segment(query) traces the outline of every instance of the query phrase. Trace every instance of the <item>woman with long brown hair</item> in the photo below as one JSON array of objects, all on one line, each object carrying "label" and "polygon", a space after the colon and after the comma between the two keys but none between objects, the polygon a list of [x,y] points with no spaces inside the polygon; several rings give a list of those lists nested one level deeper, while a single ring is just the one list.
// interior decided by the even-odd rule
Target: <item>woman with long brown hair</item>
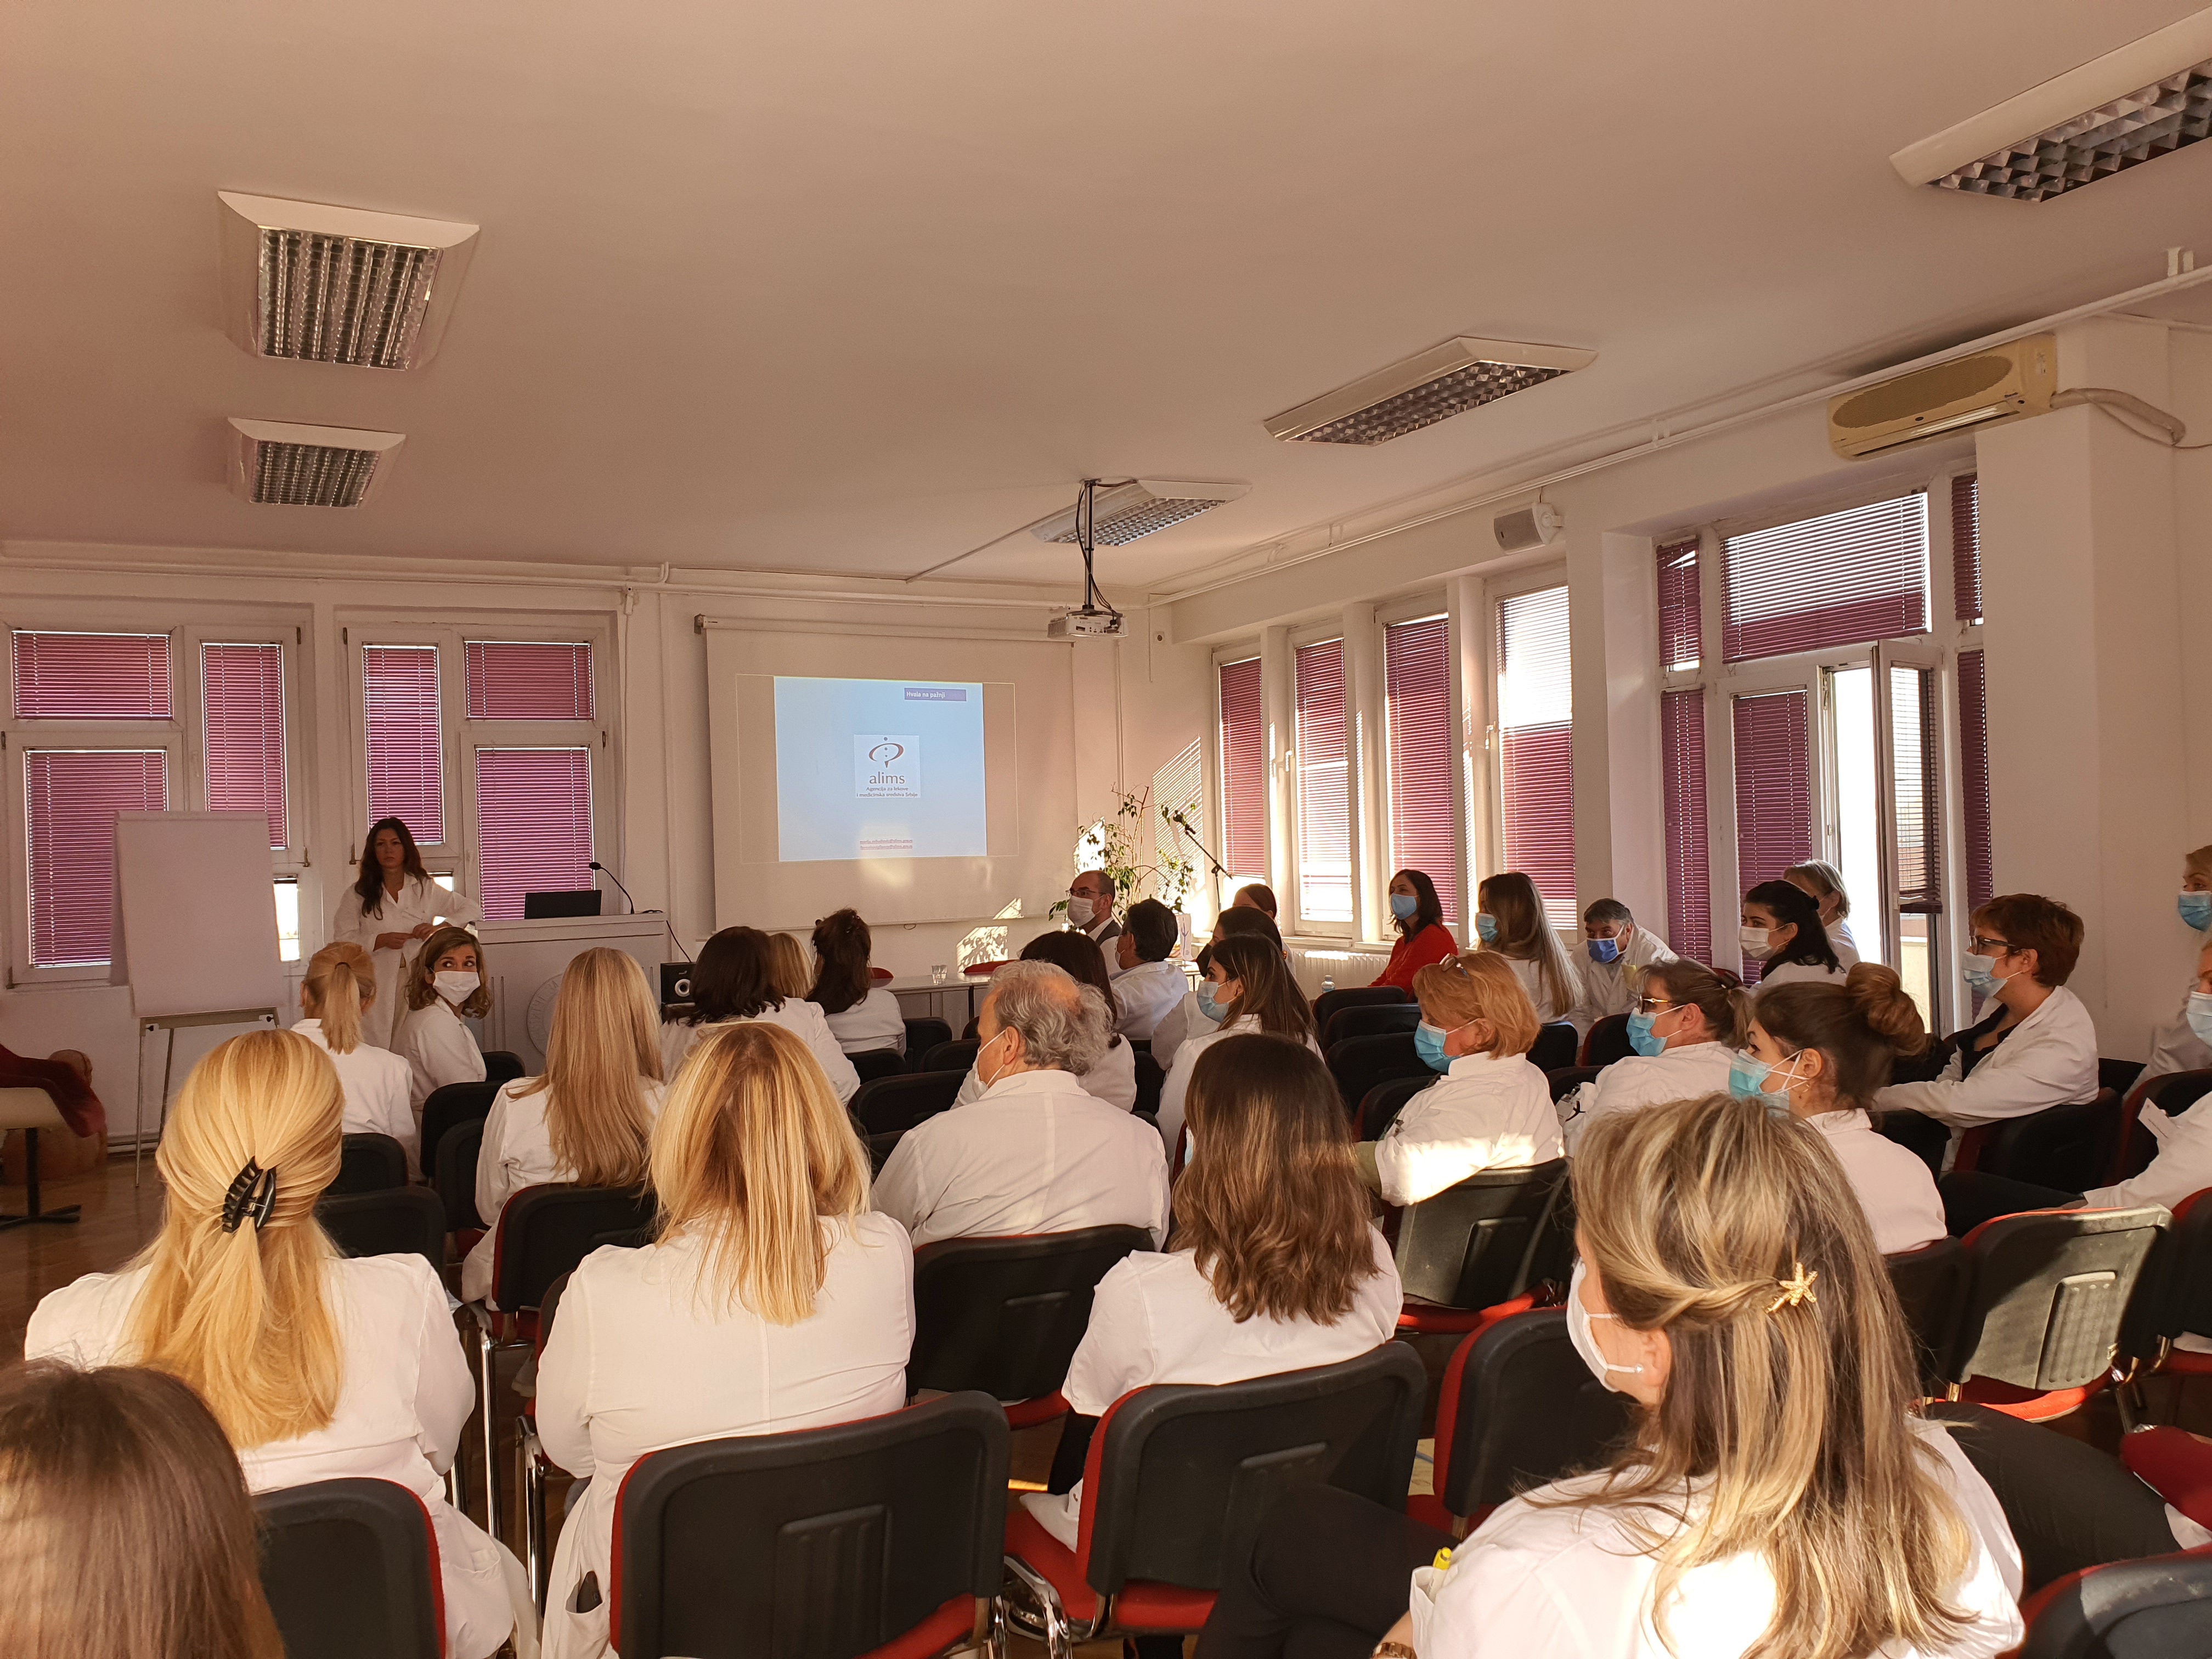
[{"label": "woman with long brown hair", "polygon": [[398,817],[379,819],[368,832],[357,864],[357,878],[340,900],[331,929],[334,940],[354,944],[372,953],[378,995],[368,1004],[363,1036],[374,1047],[392,1048],[406,1008],[402,989],[424,942],[440,924],[469,927],[483,919],[480,908],[472,899],[435,881],[427,871],[408,825]]},{"label": "woman with long brown hair", "polygon": [[1185,1103],[1197,1063],[1210,1048],[1233,1035],[1260,1033],[1304,1044],[1319,1057],[1311,1006],[1297,988],[1279,945],[1259,935],[1242,933],[1215,939],[1204,954],[1204,974],[1195,994],[1204,1028],[1177,1045],[1162,1090],[1159,1125],[1171,1164],[1176,1161],[1184,1125]]},{"label": "woman with long brown hair", "polygon": [[805,996],[822,1010],[830,1030],[845,1053],[850,1054],[886,1048],[903,1055],[907,1034],[898,999],[874,983],[872,964],[872,933],[855,909],[842,908],[817,922],[811,941],[818,965],[817,975]]},{"label": "woman with long brown hair", "polygon": [[1540,893],[1528,874],[1508,871],[1486,878],[1479,885],[1476,924],[1480,949],[1503,956],[1520,979],[1540,1025],[1571,1020],[1581,1032],[1592,1023],[1579,973],[1549,921]]},{"label": "woman with long brown hair", "polygon": [[362,1027],[367,1012],[374,1009],[378,989],[372,957],[357,945],[342,941],[325,946],[310,959],[300,989],[302,1018],[290,1028],[329,1054],[344,1090],[344,1132],[386,1134],[401,1142],[410,1173],[420,1174],[418,1121],[410,1108],[410,1069],[404,1057],[366,1042]]},{"label": "woman with long brown hair", "polygon": [[640,964],[624,951],[595,947],[573,957],[561,979],[551,1019],[544,1074],[505,1084],[493,1100],[484,1126],[476,1176],[476,1212],[489,1224],[463,1264],[460,1294],[469,1302],[489,1297],[500,1216],[510,1197],[525,1188],[554,1182],[601,1188],[640,1188],[646,1181],[653,1126],[664,1097],[655,1001]]},{"label": "woman with long brown hair", "polygon": [[258,1492],[346,1476],[385,1479],[406,1486],[425,1504],[441,1550],[448,1652],[459,1659],[485,1659],[515,1632],[533,1648],[536,1619],[520,1564],[446,1502],[444,1483],[475,1395],[441,1282],[420,1255],[341,1258],[315,1219],[314,1205],[340,1169],[342,1090],[326,1054],[295,1033],[262,1030],[224,1042],[196,1066],[179,1093],[155,1158],[167,1194],[161,1231],[134,1262],[118,1273],[88,1275],[44,1298],[28,1324],[26,1356],[69,1358],[82,1364],[141,1364],[181,1378],[205,1401],[243,1463],[248,1486]]}]

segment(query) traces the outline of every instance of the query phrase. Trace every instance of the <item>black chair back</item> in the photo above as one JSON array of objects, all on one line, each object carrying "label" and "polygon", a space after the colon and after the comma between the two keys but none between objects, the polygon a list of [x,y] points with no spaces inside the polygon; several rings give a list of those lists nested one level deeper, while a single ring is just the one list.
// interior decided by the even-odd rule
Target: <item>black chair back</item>
[{"label": "black chair back", "polygon": [[950,1071],[963,1073],[972,1068],[980,1043],[979,1040],[971,1037],[941,1042],[932,1046],[923,1055],[918,1070],[925,1073]]},{"label": "black chair back", "polygon": [[485,1118],[500,1085],[488,1083],[447,1085],[432,1091],[425,1101],[422,1115],[420,1144],[426,1164],[434,1168],[437,1150],[446,1133],[456,1124],[472,1120],[481,1121]]},{"label": "black chair back", "polygon": [[1437,1074],[1419,1056],[1411,1031],[1348,1037],[1328,1051],[1325,1060],[1339,1087],[1348,1114],[1356,1111],[1370,1090],[1383,1082],[1403,1078],[1433,1079]]},{"label": "black chair back", "polygon": [[1149,1231],[1140,1227],[1111,1226],[1034,1237],[950,1238],[927,1244],[914,1254],[915,1339],[906,1372],[909,1391],[978,1389],[1000,1401],[1022,1401],[1055,1394],[1066,1379],[1068,1364],[1087,1328],[1095,1287],[1109,1269],[1131,1252],[1155,1248]]},{"label": "black chair back", "polygon": [[862,1084],[884,1077],[907,1074],[908,1069],[904,1057],[893,1049],[884,1048],[852,1054],[848,1056]]},{"label": "black chair back", "polygon": [[963,1599],[994,1596],[1002,1577],[1009,1432],[1000,1407],[987,1395],[964,1392],[860,1422],[798,1432],[714,1440],[647,1454],[630,1468],[618,1497],[611,1607],[611,1645],[627,1659],[752,1659],[763,1655],[848,1659],[888,1644]]},{"label": "black chair back", "polygon": [[1923,1396],[1941,1395],[1949,1374],[1949,1363],[1972,1282],[1972,1261],[1965,1248],[1955,1239],[1943,1238],[1911,1250],[1887,1255],[1884,1259],[1907,1327],[1914,1339],[1917,1371]]},{"label": "black chair back", "polygon": [[501,1213],[490,1301],[502,1311],[538,1308],[548,1285],[573,1269],[609,1235],[631,1234],[653,1224],[656,1203],[649,1193],[549,1183],[524,1189],[512,1196]]},{"label": "black chair back", "polygon": [[434,1186],[444,1207],[447,1231],[480,1230],[489,1224],[475,1210],[476,1171],[481,1151],[484,1121],[482,1118],[461,1121],[447,1131],[438,1142],[433,1170]]},{"label": "black chair back", "polygon": [[1118,1594],[1132,1579],[1217,1590],[1228,1568],[1248,1559],[1257,1528],[1279,1494],[1299,1486],[1326,1483],[1395,1508],[1402,1508],[1428,1384],[1420,1361],[1407,1345],[1390,1341],[1354,1360],[1224,1385],[1153,1385],[1123,1396],[1100,1422],[1092,1451],[1097,1479],[1085,1479],[1090,1539],[1086,1580],[1100,1594]]},{"label": "black chair back", "polygon": [[1547,1073],[1547,1079],[1551,1097],[1555,1104],[1584,1083],[1595,1080],[1601,1068],[1595,1066],[1566,1066]]},{"label": "black chair back", "polygon": [[2077,1194],[2100,1184],[2112,1162],[2120,1131],[2120,1097],[2114,1091],[2103,1088],[2091,1101],[2050,1108],[1990,1127],[1975,1167],[1980,1171]]},{"label": "black chair back", "polygon": [[2086,1386],[2105,1373],[2118,1345],[2124,1314],[2147,1261],[2169,1222],[2166,1211],[2155,1206],[2134,1209],[2029,1213],[1997,1218],[1976,1228],[1965,1243],[1972,1264],[1972,1282],[1951,1363],[1949,1381],[1962,1382],[1976,1376],[2040,1393]]},{"label": "black chair back", "polygon": [[1611,1448],[1624,1439],[1633,1423],[1631,1401],[1600,1382],[1572,1346],[1564,1309],[1545,1309],[1510,1316],[1466,1339],[1448,1370],[1440,1413],[1449,1412],[1449,1443],[1439,1426],[1436,1491],[1450,1514],[1473,1516],[1532,1486],[1604,1463]]},{"label": "black chair back", "polygon": [[405,1186],[408,1179],[404,1147],[393,1137],[376,1133],[349,1133],[342,1136],[341,1170],[325,1191],[331,1194],[371,1193]]},{"label": "black chair back", "polygon": [[326,1194],[315,1206],[316,1218],[343,1255],[351,1257],[416,1253],[429,1262],[434,1271],[442,1273],[446,1259],[447,1212],[437,1194],[418,1185],[348,1194]]},{"label": "black chair back", "polygon": [[1420,1010],[1416,1003],[1356,1005],[1337,1010],[1322,1029],[1321,1041],[1324,1054],[1337,1042],[1350,1037],[1413,1030],[1420,1022]]},{"label": "black chair back", "polygon": [[2154,1358],[2160,1340],[2169,1340],[2188,1332],[2212,1335],[2212,1201],[2194,1194],[2174,1208],[2172,1223],[2146,1264],[2129,1309],[2123,1333],[2123,1352],[2148,1359]]},{"label": "black chair back", "polygon": [[262,1494],[254,1499],[262,1534],[261,1579],[287,1654],[302,1659],[438,1659],[444,1649],[440,1559],[428,1511],[416,1494],[398,1483],[369,1478],[317,1482]]},{"label": "black chair back", "polygon": [[1565,1021],[1554,1021],[1541,1027],[1528,1055],[1528,1062],[1541,1071],[1548,1072],[1576,1066],[1579,1056],[1580,1042],[1573,1024]]},{"label": "black chair back", "polygon": [[507,1083],[518,1079],[525,1075],[524,1065],[520,1056],[509,1051],[492,1050],[483,1052],[486,1072],[485,1083],[495,1090]]},{"label": "black chair back", "polygon": [[904,1022],[907,1037],[904,1052],[910,1060],[915,1062],[914,1069],[930,1069],[920,1064],[933,1048],[952,1040],[951,1026],[945,1019],[935,1018],[907,1018]]},{"label": "black chair back", "polygon": [[1360,1139],[1378,1141],[1413,1097],[1431,1085],[1438,1074],[1428,1073],[1425,1075],[1394,1079],[1370,1089],[1360,1103],[1356,1127]]},{"label": "black chair back", "polygon": [[2164,1074],[2142,1086],[2140,1098],[2124,1106],[2122,1143],[2112,1172],[2112,1180],[2126,1180],[2142,1173],[2156,1157],[2159,1143],[2140,1123],[2140,1108],[2154,1104],[2169,1117],[2177,1116],[2212,1091],[2212,1070],[2191,1070]]},{"label": "black chair back", "polygon": [[1932,1175],[1942,1175],[1943,1158],[1950,1142],[1951,1130],[1947,1124],[1911,1109],[1891,1109],[1873,1114],[1873,1126],[1878,1133],[1909,1150],[1927,1164]]},{"label": "black chair back", "polygon": [[2016,1659],[2168,1659],[2169,1656],[2212,1654],[2212,1552],[2193,1552],[2110,1563],[2062,1582],[2034,1613]]},{"label": "black chair back", "polygon": [[1594,1024],[1585,1042],[1580,1056],[1581,1063],[1589,1067],[1599,1068],[1632,1056],[1635,1053],[1628,1035],[1628,1015],[1624,1013],[1605,1016]]},{"label": "black chair back", "polygon": [[965,1072],[928,1072],[884,1077],[863,1083],[848,1103],[850,1111],[869,1135],[902,1132],[952,1106],[966,1075]]},{"label": "black chair back", "polygon": [[1136,1090],[1133,1109],[1137,1114],[1157,1119],[1165,1079],[1164,1070],[1153,1057],[1147,1043],[1134,1049],[1133,1060]]},{"label": "black chair back", "polygon": [[905,1132],[902,1129],[879,1133],[859,1132],[870,1157],[872,1176],[879,1176]]},{"label": "black chair back", "polygon": [[1424,1301],[1468,1310],[1492,1307],[1522,1293],[1555,1252],[1547,1249],[1559,1194],[1566,1183],[1568,1163],[1563,1158],[1531,1169],[1482,1171],[1401,1212],[1395,1253],[1404,1293]]},{"label": "black chair back", "polygon": [[1317,1029],[1326,1031],[1329,1020],[1339,1012],[1348,1007],[1412,1003],[1413,1000],[1408,991],[1398,987],[1370,986],[1333,989],[1322,993],[1315,1001],[1315,1014]]},{"label": "black chair back", "polygon": [[2099,1090],[2109,1090],[2118,1096],[2124,1096],[2133,1086],[2145,1066],[2144,1061],[2100,1057],[2098,1066]]}]

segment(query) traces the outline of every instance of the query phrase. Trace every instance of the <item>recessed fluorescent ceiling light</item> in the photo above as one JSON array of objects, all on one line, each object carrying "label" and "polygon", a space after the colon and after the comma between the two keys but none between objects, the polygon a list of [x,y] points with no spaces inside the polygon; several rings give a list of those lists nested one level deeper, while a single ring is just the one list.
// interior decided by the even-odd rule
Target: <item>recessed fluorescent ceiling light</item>
[{"label": "recessed fluorescent ceiling light", "polygon": [[[1155,479],[1138,479],[1100,488],[1094,497],[1093,543],[1099,545],[1121,546],[1247,494],[1248,484]],[[1073,544],[1078,539],[1076,507],[1073,507],[1030,527],[1033,534],[1042,542]]]},{"label": "recessed fluorescent ceiling light", "polygon": [[218,191],[222,225],[223,298],[227,330],[241,348],[258,356],[396,369],[418,367],[434,355],[475,245],[478,226]]},{"label": "recessed fluorescent ceiling light", "polygon": [[1386,441],[1586,366],[1595,359],[1593,351],[1461,336],[1266,421],[1270,434],[1281,441],[1371,445]]},{"label": "recessed fluorescent ceiling light", "polygon": [[401,434],[231,418],[232,439],[229,468],[231,489],[243,499],[258,504],[345,507],[359,507],[388,471],[391,458],[405,440]]},{"label": "recessed fluorescent ceiling light", "polygon": [[2209,9],[2053,78],[1890,157],[1905,182],[2035,203],[2062,195],[2205,138],[2212,128],[2212,10]]}]

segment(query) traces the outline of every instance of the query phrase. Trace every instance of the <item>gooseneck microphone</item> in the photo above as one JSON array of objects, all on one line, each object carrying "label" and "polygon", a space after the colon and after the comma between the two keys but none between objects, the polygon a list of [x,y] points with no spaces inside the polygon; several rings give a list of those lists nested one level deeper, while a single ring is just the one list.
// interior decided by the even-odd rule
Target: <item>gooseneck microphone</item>
[{"label": "gooseneck microphone", "polygon": [[[599,860],[588,861],[588,867],[592,871],[605,874],[614,882],[629,904],[631,915],[641,914],[626,886],[617,874]],[[662,911],[664,927],[678,961],[688,963],[691,960],[690,953],[686,952],[675,934],[666,911]]]},{"label": "gooseneck microphone", "polygon": [[618,876],[602,863],[595,860],[588,862],[588,867],[592,871],[605,874],[614,882],[629,904],[633,915],[638,913],[634,899]]}]

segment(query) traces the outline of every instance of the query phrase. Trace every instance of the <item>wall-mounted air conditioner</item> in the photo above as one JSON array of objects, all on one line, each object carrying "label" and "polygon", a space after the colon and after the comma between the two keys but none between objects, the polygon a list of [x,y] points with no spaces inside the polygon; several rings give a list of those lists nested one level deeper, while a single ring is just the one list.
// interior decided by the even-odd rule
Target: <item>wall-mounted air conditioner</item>
[{"label": "wall-mounted air conditioner", "polygon": [[1851,458],[1867,456],[1942,434],[2048,411],[2057,384],[2056,336],[2047,332],[1933,366],[1829,401],[1829,441],[1838,454]]}]

